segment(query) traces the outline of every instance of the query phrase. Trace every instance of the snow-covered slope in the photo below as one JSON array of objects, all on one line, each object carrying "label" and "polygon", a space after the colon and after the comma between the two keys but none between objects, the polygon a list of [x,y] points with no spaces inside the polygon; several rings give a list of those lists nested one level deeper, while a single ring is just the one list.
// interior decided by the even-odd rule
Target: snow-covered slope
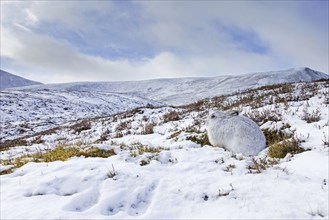
[{"label": "snow-covered slope", "polygon": [[8,89],[0,91],[0,127],[3,131],[0,136],[0,138],[10,137],[18,133],[25,135],[36,131],[28,126],[35,123],[44,127],[38,126],[39,131],[51,128],[68,121],[84,118],[104,116],[132,109],[138,107],[150,105],[157,106],[165,104],[173,104],[178,105],[187,104],[208,97],[212,97],[223,94],[228,94],[250,88],[254,88],[266,85],[281,83],[305,81],[307,82],[322,79],[329,79],[328,75],[306,68],[301,68],[282,71],[249,74],[234,76],[224,76],[208,78],[192,78],[162,79],[143,81],[113,82],[84,82],[60,84],[36,85],[32,86]]},{"label": "snow-covered slope", "polygon": [[[35,133],[30,136],[8,142],[7,149],[1,151],[1,171],[14,168],[12,173],[1,176],[0,199],[0,219],[7,219],[248,219],[328,219],[329,213],[328,183],[329,179],[329,135],[328,130],[329,80],[320,82],[287,84],[279,86],[271,86],[232,95],[220,97],[183,107],[171,107],[143,108],[101,118],[94,118],[83,121],[70,121],[54,130],[43,133]],[[209,109],[238,109],[241,113],[259,122],[267,138],[268,147],[255,157],[248,157],[210,146],[205,140],[205,120]],[[49,156],[64,156],[64,149],[75,149],[83,150],[94,149],[112,150],[116,154],[111,156],[97,157],[74,156],[67,160],[53,159]],[[284,158],[270,158],[267,153],[277,144],[290,149],[291,139],[296,139],[303,152],[291,150]],[[31,128],[37,130],[37,125],[30,124]],[[21,137],[13,133],[12,138]],[[269,143],[277,138],[275,144]]]},{"label": "snow-covered slope", "polygon": [[134,95],[136,95],[168,104],[173,105],[181,105],[191,103],[200,99],[210,97],[226,94],[230,94],[239,90],[243,90],[273,84],[297,82],[307,82],[322,79],[328,79],[329,75],[307,68],[297,68],[281,71],[264,72],[230,76],[225,76],[202,78],[187,78],[165,79],[160,79],[141,81],[113,82],[84,82],[60,84],[43,85],[26,88],[23,89],[26,91],[31,91],[47,89],[51,90],[70,91],[93,91],[119,93]]},{"label": "snow-covered slope", "polygon": [[112,93],[87,91],[75,91],[39,90],[35,91],[25,90],[21,90],[13,91],[5,90],[0,93],[0,115],[0,126],[1,130],[0,139],[7,137],[11,137],[16,134],[26,135],[55,127],[63,123],[73,120],[94,117],[99,117],[133,109],[134,108],[144,106],[159,106],[158,102],[135,96]]},{"label": "snow-covered slope", "polygon": [[34,85],[41,84],[41,83],[29,80],[22,77],[20,77],[2,70],[0,70],[0,90],[8,88],[19,87]]}]

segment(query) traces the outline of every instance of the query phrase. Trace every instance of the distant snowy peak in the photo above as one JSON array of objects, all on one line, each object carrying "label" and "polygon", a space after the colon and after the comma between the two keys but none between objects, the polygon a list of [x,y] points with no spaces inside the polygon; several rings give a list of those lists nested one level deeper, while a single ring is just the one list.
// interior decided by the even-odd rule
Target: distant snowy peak
[{"label": "distant snowy peak", "polygon": [[34,85],[41,84],[41,83],[29,80],[7,72],[6,71],[0,70],[0,90],[8,88],[19,87]]},{"label": "distant snowy peak", "polygon": [[296,73],[296,79],[297,77],[299,81],[313,81],[323,79],[329,79],[329,75],[323,73],[318,71],[313,70],[307,67],[302,67],[304,68],[295,69]]},{"label": "distant snowy peak", "polygon": [[329,75],[326,74],[318,71],[313,70],[307,67],[302,67],[298,68],[294,68],[286,70],[278,71],[264,72],[251,74],[247,74],[244,76],[253,75],[257,78],[261,79],[265,77],[269,79],[274,78],[275,76],[275,81],[279,81],[279,83],[281,83],[285,81],[290,82],[303,82],[314,81],[322,79],[329,79]]},{"label": "distant snowy peak", "polygon": [[329,75],[318,71],[313,70],[307,67],[302,67],[298,68],[294,68],[286,70],[276,71],[262,72],[245,74],[236,76],[229,77],[233,80],[241,81],[244,85],[242,86],[248,86],[249,83],[255,87],[260,86],[264,86],[274,84],[288,83],[299,82],[306,82],[315,81],[323,79],[329,79]]}]

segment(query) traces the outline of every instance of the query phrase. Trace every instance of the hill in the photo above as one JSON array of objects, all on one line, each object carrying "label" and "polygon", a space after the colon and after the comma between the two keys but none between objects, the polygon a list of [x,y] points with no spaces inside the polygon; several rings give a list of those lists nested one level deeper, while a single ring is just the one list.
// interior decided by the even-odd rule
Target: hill
[{"label": "hill", "polygon": [[22,87],[26,86],[35,85],[41,84],[41,83],[29,80],[7,72],[2,70],[0,70],[0,90],[16,87]]},{"label": "hill", "polygon": [[329,79],[329,75],[304,67],[302,68],[296,68],[287,70],[255,73],[239,75],[213,77],[195,78],[185,78],[159,79],[140,81],[108,82],[83,82],[59,84],[54,84],[42,85],[21,89],[25,91],[38,91],[43,90],[73,92],[80,91],[116,93],[142,97],[171,105],[182,105],[191,103],[202,99],[226,94],[230,94],[237,91],[242,91],[246,89],[255,88],[268,85],[284,83],[301,82],[308,82],[323,79]]},{"label": "hill", "polygon": [[1,106],[0,113],[0,128],[5,132],[1,132],[0,138],[12,137],[21,133],[21,135],[33,134],[36,127],[40,131],[53,128],[69,121],[93,117],[102,117],[113,114],[130,110],[134,108],[145,106],[182,105],[192,103],[204,98],[208,98],[225,94],[230,94],[247,89],[280,83],[303,82],[308,82],[321,79],[329,79],[328,75],[306,68],[298,68],[282,71],[277,71],[262,73],[257,73],[234,76],[224,76],[208,78],[195,78],[161,79],[142,81],[112,82],[85,82],[58,84],[48,84],[8,89],[0,92],[0,102]]},{"label": "hill", "polygon": [[[103,219],[107,218],[126,219],[178,219],[204,219],[209,218],[220,219],[328,219],[328,160],[329,138],[328,129],[329,79],[315,82],[288,83],[276,85],[270,85],[206,99],[180,107],[144,107],[107,116],[68,121],[51,129],[40,131],[39,125],[28,123],[24,125],[15,123],[24,133],[16,132],[5,127],[2,132],[12,134],[1,141],[1,219]],[[266,136],[268,147],[255,157],[234,154],[224,149],[211,146],[207,140],[205,124],[209,109],[236,110],[257,122]]]}]

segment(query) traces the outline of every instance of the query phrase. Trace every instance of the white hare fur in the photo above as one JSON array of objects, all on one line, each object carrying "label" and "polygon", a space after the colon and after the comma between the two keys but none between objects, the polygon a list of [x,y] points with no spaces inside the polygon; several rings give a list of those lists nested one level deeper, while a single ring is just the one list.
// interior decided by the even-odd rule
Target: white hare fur
[{"label": "white hare fur", "polygon": [[207,120],[207,131],[209,140],[212,145],[218,147],[222,147],[235,153],[241,153],[246,156],[252,156],[256,155],[265,148],[266,142],[265,136],[259,126],[255,122],[248,118],[243,116],[238,115],[238,111],[225,112],[215,111],[210,113]]}]

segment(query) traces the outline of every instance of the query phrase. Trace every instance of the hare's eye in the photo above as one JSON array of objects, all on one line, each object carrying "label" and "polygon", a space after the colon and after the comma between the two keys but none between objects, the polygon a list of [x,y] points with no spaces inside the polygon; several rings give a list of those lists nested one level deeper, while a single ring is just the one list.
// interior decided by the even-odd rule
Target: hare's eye
[{"label": "hare's eye", "polygon": [[216,117],[213,113],[211,116],[211,118],[215,118]]}]

